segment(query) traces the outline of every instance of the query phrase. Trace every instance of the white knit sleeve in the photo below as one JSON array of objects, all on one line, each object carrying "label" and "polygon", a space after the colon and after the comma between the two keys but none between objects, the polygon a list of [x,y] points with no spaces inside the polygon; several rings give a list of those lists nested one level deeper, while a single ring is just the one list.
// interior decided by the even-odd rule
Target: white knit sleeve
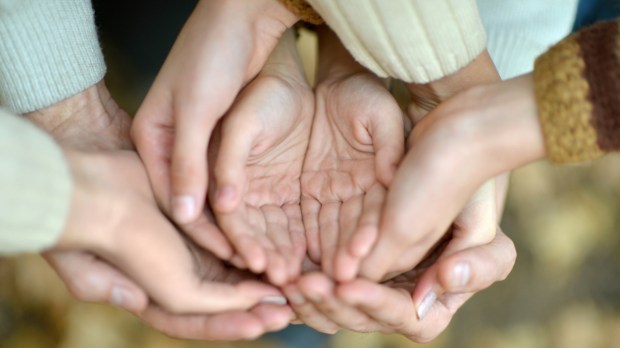
[{"label": "white knit sleeve", "polygon": [[0,105],[7,107],[15,113],[24,113],[46,107],[82,91],[100,81],[105,73],[105,64],[99,44],[90,0],[0,0]]},{"label": "white knit sleeve", "polygon": [[578,0],[477,0],[482,20],[488,36],[488,50],[502,78],[507,79],[532,71],[535,59],[570,33],[575,19],[578,4]]},{"label": "white knit sleeve", "polygon": [[385,77],[389,76],[409,82],[426,83],[456,72],[469,63],[483,51],[486,45],[486,35],[479,16],[475,0],[307,0],[337,35],[356,60],[379,76]]},{"label": "white knit sleeve", "polygon": [[72,181],[70,172],[61,150],[50,136],[25,120],[0,109],[0,255],[24,252],[35,252],[52,246],[60,236],[69,212],[72,192]]}]

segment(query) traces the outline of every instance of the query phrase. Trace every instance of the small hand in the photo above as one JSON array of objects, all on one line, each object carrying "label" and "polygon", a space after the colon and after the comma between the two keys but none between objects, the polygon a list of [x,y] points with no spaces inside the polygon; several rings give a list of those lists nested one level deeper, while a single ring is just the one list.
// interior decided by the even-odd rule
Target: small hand
[{"label": "small hand", "polygon": [[202,246],[210,248],[221,258],[229,259],[232,255],[232,247],[220,236],[213,239],[203,227],[210,225],[203,214],[207,191],[208,171],[206,154],[212,131],[219,120],[229,109],[242,87],[257,75],[285,30],[296,22],[296,17],[275,0],[261,0],[248,2],[240,0],[199,1],[192,15],[187,21],[163,67],[138,112],[132,127],[132,137],[148,171],[158,202],[165,212],[175,220],[189,236]]},{"label": "small hand", "polygon": [[218,224],[236,249],[243,263],[253,271],[259,273],[265,271],[272,283],[282,285],[299,274],[306,247],[300,205],[300,179],[304,155],[307,149],[314,104],[312,91],[305,79],[296,49],[293,33],[289,32],[284,37],[259,75],[244,89],[231,109],[222,121],[219,131],[221,135],[211,150],[213,163],[215,184],[211,185],[210,199]]},{"label": "small hand", "polygon": [[[396,175],[397,179],[390,188],[385,208],[381,217],[380,236],[368,256],[362,263],[360,274],[369,279],[389,279],[393,274],[397,274],[415,267],[447,232],[452,233],[454,238],[445,254],[479,245],[483,245],[493,240],[502,205],[497,199],[495,182],[492,178],[484,184],[480,183],[475,193],[472,192],[467,204],[463,203],[460,213],[443,218],[439,224],[436,218],[447,213],[443,206],[436,206],[431,212],[429,206],[449,198],[445,191],[454,183],[446,183],[442,190],[434,192],[428,190],[428,177],[417,175],[419,170],[405,163],[419,152],[418,134],[423,133],[434,121],[427,119],[434,108],[442,101],[447,99],[458,91],[472,86],[497,81],[499,77],[491,60],[487,53],[483,52],[478,58],[457,73],[424,85],[408,84],[412,96],[408,114],[415,127],[409,137],[408,152]],[[450,168],[438,166],[429,169],[428,175],[451,177],[460,177],[471,168],[470,163],[461,168]],[[426,158],[432,158],[438,163],[447,163],[448,159],[440,146],[435,151],[425,153]],[[460,156],[476,146],[475,141],[470,144],[462,144],[457,153],[453,153],[450,160],[454,160],[454,156]],[[461,136],[470,132],[475,125],[464,126],[449,130]],[[436,137],[432,140],[442,147],[450,143],[452,139]],[[399,197],[399,203],[390,204],[392,197]]]},{"label": "small hand", "polygon": [[[305,275],[295,283],[288,285],[283,289],[299,319],[308,325],[322,332],[333,333],[343,328],[359,332],[399,333],[416,342],[428,342],[440,334],[447,326],[458,309],[474,294],[505,278],[515,264],[515,245],[499,230],[494,240],[490,243],[454,253],[446,257],[442,254],[426,269],[418,269],[410,271],[382,284],[361,278],[342,284],[337,284],[322,273],[312,273]],[[426,294],[422,292],[428,284],[439,284],[424,305],[425,317],[421,318],[417,315]]]}]

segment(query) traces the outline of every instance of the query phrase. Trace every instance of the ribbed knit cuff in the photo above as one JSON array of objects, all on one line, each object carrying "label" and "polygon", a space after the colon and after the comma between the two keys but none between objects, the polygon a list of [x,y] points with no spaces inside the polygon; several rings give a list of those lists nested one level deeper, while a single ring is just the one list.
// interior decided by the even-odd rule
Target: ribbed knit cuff
[{"label": "ribbed knit cuff", "polygon": [[425,83],[433,81],[456,72],[468,64],[486,48],[486,36],[478,12],[475,0],[337,0],[307,0],[338,36],[355,59],[379,76],[396,78],[406,82]]},{"label": "ribbed knit cuff", "polygon": [[24,252],[35,252],[53,246],[62,231],[70,209],[72,182],[69,170],[61,150],[51,137],[28,122],[0,109],[0,182],[0,254],[10,254]]},{"label": "ribbed knit cuff", "polygon": [[41,109],[80,92],[102,80],[105,74],[105,64],[99,44],[90,0],[0,0],[0,105],[7,107],[15,113],[24,113]]},{"label": "ribbed knit cuff", "polygon": [[536,60],[534,74],[536,95],[540,119],[546,142],[548,156],[552,161],[560,163],[576,162],[594,159],[607,152],[620,150],[620,20],[595,25],[565,39]]}]

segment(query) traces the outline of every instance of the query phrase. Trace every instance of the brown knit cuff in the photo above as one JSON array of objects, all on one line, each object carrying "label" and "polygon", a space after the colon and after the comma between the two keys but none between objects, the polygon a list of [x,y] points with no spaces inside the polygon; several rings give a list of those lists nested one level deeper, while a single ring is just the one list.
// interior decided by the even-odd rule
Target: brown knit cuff
[{"label": "brown knit cuff", "polygon": [[321,16],[304,0],[279,0],[285,7],[303,21],[316,25],[322,24],[323,20]]},{"label": "brown knit cuff", "polygon": [[580,162],[596,158],[607,152],[620,150],[620,22],[613,21],[595,25],[565,39],[538,58],[535,64],[534,76],[538,109],[543,132],[545,137],[549,159],[558,163]]}]

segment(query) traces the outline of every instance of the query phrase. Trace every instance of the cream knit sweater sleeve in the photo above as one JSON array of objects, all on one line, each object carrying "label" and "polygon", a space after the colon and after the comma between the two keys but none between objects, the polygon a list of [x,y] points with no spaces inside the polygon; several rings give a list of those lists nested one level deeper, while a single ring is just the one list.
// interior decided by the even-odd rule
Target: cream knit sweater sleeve
[{"label": "cream knit sweater sleeve", "polygon": [[407,82],[426,83],[456,72],[470,62],[482,52],[486,45],[486,35],[478,13],[476,0],[307,0],[337,35],[356,60],[379,76],[397,78]]},{"label": "cream knit sweater sleeve", "polygon": [[9,254],[23,252],[38,251],[53,245],[60,235],[69,211],[72,188],[72,182],[69,170],[61,150],[51,137],[28,122],[0,109],[0,254]]},{"label": "cream knit sweater sleeve", "polygon": [[15,113],[24,113],[43,108],[82,91],[100,81],[105,73],[105,65],[99,44],[90,0],[0,0],[0,105],[7,107]]}]

